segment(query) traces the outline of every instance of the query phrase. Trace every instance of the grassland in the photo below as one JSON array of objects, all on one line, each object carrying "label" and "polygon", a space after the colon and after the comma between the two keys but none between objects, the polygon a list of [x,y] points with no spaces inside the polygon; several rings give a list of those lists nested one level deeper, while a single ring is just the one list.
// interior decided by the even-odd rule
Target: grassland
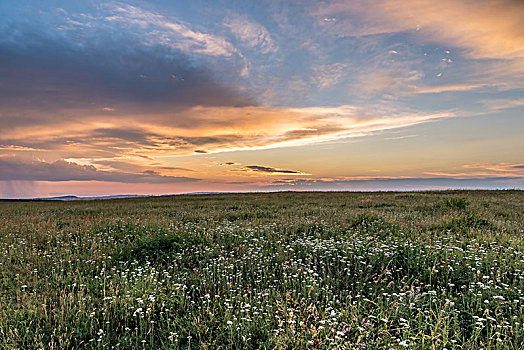
[{"label": "grassland", "polygon": [[524,193],[520,191],[450,191],[418,193],[293,193],[200,195],[89,201],[0,203],[0,349],[159,349],[497,349],[524,349]]}]

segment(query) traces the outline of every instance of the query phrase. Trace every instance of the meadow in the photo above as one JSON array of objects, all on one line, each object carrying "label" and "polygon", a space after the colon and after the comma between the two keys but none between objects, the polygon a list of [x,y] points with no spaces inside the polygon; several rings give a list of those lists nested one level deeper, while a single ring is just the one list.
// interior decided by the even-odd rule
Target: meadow
[{"label": "meadow", "polygon": [[0,202],[0,349],[524,349],[524,191],[444,191],[408,193],[292,192],[244,194],[189,195],[124,199],[58,202]]}]

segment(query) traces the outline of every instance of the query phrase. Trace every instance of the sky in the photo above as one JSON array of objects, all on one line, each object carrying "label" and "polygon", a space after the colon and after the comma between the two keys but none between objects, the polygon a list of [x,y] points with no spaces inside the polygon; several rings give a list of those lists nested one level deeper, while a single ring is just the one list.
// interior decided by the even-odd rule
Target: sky
[{"label": "sky", "polygon": [[524,1],[461,0],[245,1],[158,0],[154,1],[1,0],[0,9],[0,198],[23,198],[67,195],[164,194],[203,192],[309,190],[412,190],[457,188],[524,189]]}]

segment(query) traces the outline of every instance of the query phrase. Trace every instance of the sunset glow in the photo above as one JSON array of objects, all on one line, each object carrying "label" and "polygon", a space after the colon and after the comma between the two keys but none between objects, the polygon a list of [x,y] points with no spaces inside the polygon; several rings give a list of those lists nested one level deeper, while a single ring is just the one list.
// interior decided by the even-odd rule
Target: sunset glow
[{"label": "sunset glow", "polygon": [[463,188],[524,188],[524,5],[522,1],[417,0],[236,2],[170,1],[4,1],[0,3],[0,139],[0,199],[69,195],[88,196],[122,194],[166,194],[201,192],[305,190],[409,190]]}]

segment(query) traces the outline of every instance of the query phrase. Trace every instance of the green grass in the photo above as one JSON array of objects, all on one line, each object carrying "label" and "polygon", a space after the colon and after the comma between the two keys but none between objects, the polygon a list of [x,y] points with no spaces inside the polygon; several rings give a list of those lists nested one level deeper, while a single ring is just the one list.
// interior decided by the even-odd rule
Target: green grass
[{"label": "green grass", "polygon": [[5,349],[158,349],[477,349],[524,349],[524,193],[520,191],[448,191],[416,193],[279,193],[203,195],[65,202],[0,202],[0,348]]}]

